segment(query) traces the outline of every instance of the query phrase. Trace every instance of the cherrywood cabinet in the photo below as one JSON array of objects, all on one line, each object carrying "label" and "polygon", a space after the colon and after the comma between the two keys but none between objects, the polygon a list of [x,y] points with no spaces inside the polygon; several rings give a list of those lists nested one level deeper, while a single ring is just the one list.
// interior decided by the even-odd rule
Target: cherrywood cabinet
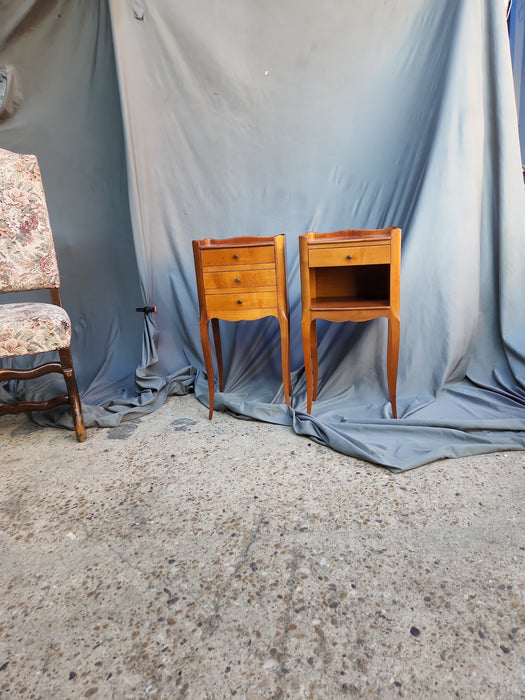
[{"label": "cherrywood cabinet", "polygon": [[311,413],[312,401],[317,398],[318,384],[318,355],[316,323],[317,319],[341,322],[348,321],[361,322],[385,316],[388,320],[387,379],[393,417],[397,418],[396,392],[400,330],[400,277],[401,231],[398,227],[376,230],[344,230],[327,233],[310,232],[299,237],[302,305],[302,336],[307,392],[307,412]]},{"label": "cherrywood cabinet", "polygon": [[284,247],[285,237],[283,233],[274,237],[240,237],[221,240],[209,239],[193,241],[193,247],[200,313],[200,333],[209,390],[209,419],[213,416],[214,398],[214,374],[209,332],[209,323],[211,319],[219,376],[219,391],[224,390],[222,350],[220,336],[219,320],[231,321],[254,320],[270,316],[277,317],[280,327],[283,388],[286,403],[290,405],[291,385],[289,355],[289,323],[286,288],[285,251]]}]

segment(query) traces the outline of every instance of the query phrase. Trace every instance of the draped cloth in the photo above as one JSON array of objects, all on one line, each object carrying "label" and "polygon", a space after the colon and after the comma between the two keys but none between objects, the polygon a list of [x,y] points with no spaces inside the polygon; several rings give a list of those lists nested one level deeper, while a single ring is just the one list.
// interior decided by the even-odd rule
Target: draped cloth
[{"label": "draped cloth", "polygon": [[[170,394],[192,391],[207,404],[207,384],[199,338],[197,296],[191,246],[193,238],[285,234],[294,396],[289,409],[282,394],[278,325],[274,319],[222,324],[225,391],[216,395],[216,407],[243,417],[283,424],[337,450],[400,471],[441,458],[525,447],[525,307],[521,300],[525,268],[524,223],[525,206],[509,44],[503,4],[487,0],[397,0],[388,3],[330,0],[191,2],[109,0],[82,4],[53,3],[60,8],[34,20],[32,33],[19,28],[36,9],[28,2],[12,10],[1,58],[19,69],[24,99],[18,112],[0,126],[0,146],[39,154],[63,281],[63,297],[76,327],[73,335],[87,424],[109,425],[157,407]],[[398,383],[398,420],[392,420],[386,381],[386,323],[383,318],[362,324],[319,322],[319,396],[308,416],[302,355],[298,236],[306,232],[393,226],[402,228],[401,341]],[[147,304],[159,310],[143,319],[132,307]],[[45,83],[58,69],[60,81]],[[54,32],[53,48],[45,41]]]}]

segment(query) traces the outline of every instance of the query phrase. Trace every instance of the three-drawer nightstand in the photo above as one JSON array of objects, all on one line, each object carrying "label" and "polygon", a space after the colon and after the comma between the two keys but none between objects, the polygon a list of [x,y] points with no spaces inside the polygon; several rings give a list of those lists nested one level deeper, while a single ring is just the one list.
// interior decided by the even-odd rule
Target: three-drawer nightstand
[{"label": "three-drawer nightstand", "polygon": [[361,322],[385,316],[388,320],[387,378],[393,417],[397,418],[396,392],[400,331],[400,281],[401,229],[394,227],[377,230],[344,230],[327,233],[310,232],[299,237],[302,304],[302,334],[307,393],[307,412],[311,413],[312,401],[317,398],[318,382],[318,357],[316,319],[341,322],[348,321]]},{"label": "three-drawer nightstand", "polygon": [[274,237],[240,237],[221,240],[209,239],[193,240],[193,248],[200,313],[200,333],[209,390],[209,419],[213,416],[214,398],[214,374],[209,332],[209,323],[211,319],[219,376],[219,389],[222,393],[224,387],[222,350],[220,336],[219,319],[227,321],[255,320],[270,316],[277,317],[280,328],[283,389],[286,403],[290,406],[291,385],[289,351],[289,321],[286,289],[285,236],[281,234]]}]

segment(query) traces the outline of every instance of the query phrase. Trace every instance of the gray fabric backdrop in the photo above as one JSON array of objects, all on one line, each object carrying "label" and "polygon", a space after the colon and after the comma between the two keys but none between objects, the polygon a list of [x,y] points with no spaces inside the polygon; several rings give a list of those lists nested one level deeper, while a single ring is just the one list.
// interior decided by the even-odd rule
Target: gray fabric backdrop
[{"label": "gray fabric backdrop", "polygon": [[[191,245],[193,238],[286,234],[294,393],[292,409],[283,404],[277,321],[223,323],[226,385],[215,406],[246,417],[285,424],[340,451],[399,471],[439,458],[525,447],[525,308],[522,297],[525,268],[524,226],[525,204],[504,3],[480,0],[394,0],[388,3],[332,0],[234,0],[65,2],[20,2],[13,8],[0,8],[1,62],[17,67],[24,101],[16,115],[0,126],[0,146],[39,155],[63,279],[63,297],[75,325],[73,347],[88,424],[109,425],[160,405],[168,394],[194,390],[199,401],[208,402],[198,329],[198,311]],[[298,236],[307,231],[391,226],[403,228],[400,359],[397,421],[392,420],[386,382],[386,322],[319,324],[320,392],[311,416],[307,415],[301,344]],[[159,308],[146,322],[133,309],[144,302]]]}]

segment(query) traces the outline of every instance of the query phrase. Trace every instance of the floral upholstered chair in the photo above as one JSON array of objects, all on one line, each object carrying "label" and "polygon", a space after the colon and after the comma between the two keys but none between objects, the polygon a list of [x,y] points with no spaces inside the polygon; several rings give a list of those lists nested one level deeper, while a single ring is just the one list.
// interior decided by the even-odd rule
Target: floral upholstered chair
[{"label": "floral upholstered chair", "polygon": [[70,404],[77,440],[83,442],[86,436],[78,390],[70,351],[71,323],[68,315],[61,305],[59,274],[43,187],[37,158],[32,155],[21,155],[0,149],[0,293],[21,292],[49,288],[52,303],[0,303],[0,359],[58,351],[59,362],[50,361],[31,369],[0,368],[0,381],[33,379],[52,372],[62,373],[68,392],[46,401],[25,401],[0,405],[0,415],[20,413],[26,411],[47,410],[63,404]]}]

